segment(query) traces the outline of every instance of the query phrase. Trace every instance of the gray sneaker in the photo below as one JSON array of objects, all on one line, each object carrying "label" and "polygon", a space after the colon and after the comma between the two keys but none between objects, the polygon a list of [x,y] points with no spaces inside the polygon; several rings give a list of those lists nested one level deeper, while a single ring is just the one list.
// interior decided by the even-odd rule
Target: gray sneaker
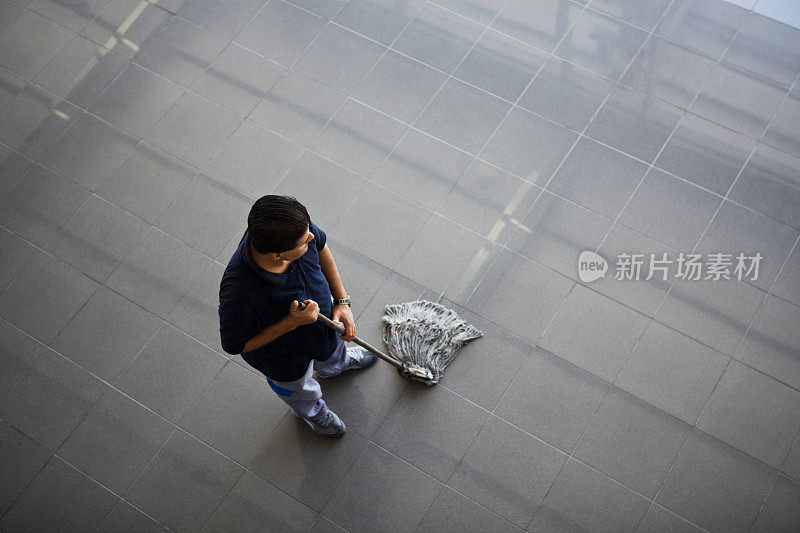
[{"label": "gray sneaker", "polygon": [[355,346],[346,350],[350,358],[348,365],[343,370],[343,371],[355,369],[363,369],[373,364],[377,359],[376,355],[361,346]]},{"label": "gray sneaker", "polygon": [[310,418],[302,418],[312,429],[315,433],[332,437],[341,437],[346,431],[346,426],[337,415],[326,406],[316,415]]},{"label": "gray sneaker", "polygon": [[347,348],[347,353],[349,360],[347,365],[341,369],[338,373],[330,375],[325,375],[321,373],[317,372],[317,377],[325,379],[336,376],[346,371],[361,369],[370,366],[377,360],[377,356],[371,352],[360,346]]}]

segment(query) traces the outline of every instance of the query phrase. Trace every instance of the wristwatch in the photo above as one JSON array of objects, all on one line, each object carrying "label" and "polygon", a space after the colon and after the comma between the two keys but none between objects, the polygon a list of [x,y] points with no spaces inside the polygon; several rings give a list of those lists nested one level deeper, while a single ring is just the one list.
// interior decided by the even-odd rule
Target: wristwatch
[{"label": "wristwatch", "polygon": [[334,305],[346,305],[351,306],[351,301],[348,294],[345,298],[339,299],[334,299]]}]

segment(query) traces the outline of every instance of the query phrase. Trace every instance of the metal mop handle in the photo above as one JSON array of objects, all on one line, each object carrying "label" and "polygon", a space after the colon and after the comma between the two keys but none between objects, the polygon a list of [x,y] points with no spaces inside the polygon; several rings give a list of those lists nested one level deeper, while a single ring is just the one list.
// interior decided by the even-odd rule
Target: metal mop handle
[{"label": "metal mop handle", "polygon": [[[399,368],[403,368],[404,365],[396,359],[376,348],[358,337],[355,337],[353,342],[363,347],[389,363]],[[345,328],[329,319],[320,312],[317,319],[330,328],[342,334],[345,334]],[[298,302],[299,304],[298,310],[303,310],[308,306],[303,302]]]}]

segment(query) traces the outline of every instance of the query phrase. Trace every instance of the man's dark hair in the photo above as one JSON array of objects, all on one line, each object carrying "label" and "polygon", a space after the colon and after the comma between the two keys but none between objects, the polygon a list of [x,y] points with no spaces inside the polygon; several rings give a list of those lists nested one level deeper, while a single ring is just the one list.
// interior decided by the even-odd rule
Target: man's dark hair
[{"label": "man's dark hair", "polygon": [[248,229],[251,242],[254,248],[261,253],[279,253],[294,249],[301,238],[305,235],[310,223],[310,218],[306,208],[293,197],[273,195],[267,195],[258,199],[251,208],[248,217]]}]

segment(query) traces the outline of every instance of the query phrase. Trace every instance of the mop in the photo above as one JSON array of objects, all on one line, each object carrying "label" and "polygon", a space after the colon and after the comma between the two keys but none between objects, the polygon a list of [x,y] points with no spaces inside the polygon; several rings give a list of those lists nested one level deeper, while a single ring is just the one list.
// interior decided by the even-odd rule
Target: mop
[{"label": "mop", "polygon": [[[482,333],[474,327],[465,323],[456,312],[437,303],[424,300],[418,300],[412,302],[386,306],[383,320],[383,340],[389,350],[387,354],[357,337],[353,341],[396,367],[400,375],[409,379],[422,382],[430,386],[437,384],[445,369],[455,358],[461,347],[467,342],[482,337]],[[345,333],[344,327],[319,313],[318,320],[341,334]]]}]

